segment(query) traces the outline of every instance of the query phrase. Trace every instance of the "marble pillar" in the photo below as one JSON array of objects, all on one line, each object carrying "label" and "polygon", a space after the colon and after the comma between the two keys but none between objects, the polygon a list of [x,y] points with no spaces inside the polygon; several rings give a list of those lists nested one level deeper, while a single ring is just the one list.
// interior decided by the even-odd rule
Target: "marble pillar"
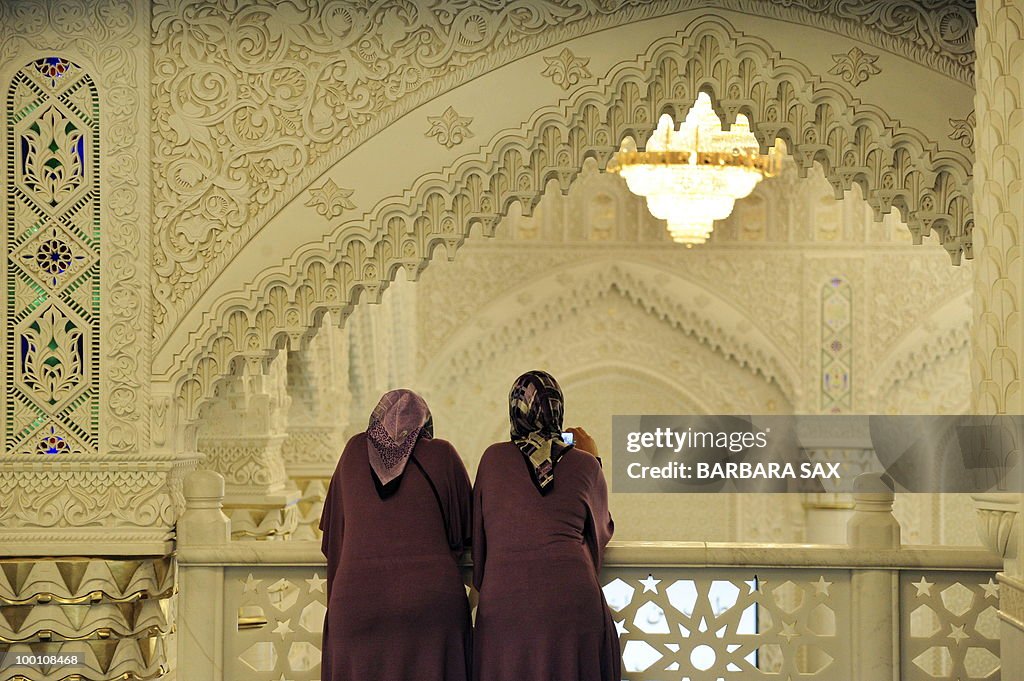
[{"label": "marble pillar", "polygon": [[[1024,328],[1021,324],[1022,289],[1024,285],[1020,245],[1024,236],[1024,184],[1021,179],[1024,162],[1024,49],[1024,0],[978,0],[977,7],[975,94],[974,236],[975,252],[974,323],[972,333],[972,374],[974,411],[983,414],[1021,414],[1024,407],[1021,394],[1020,361],[1024,348]],[[977,498],[981,534],[987,545],[1005,559],[1004,571],[1000,575],[1000,598],[1002,679],[1024,678],[1024,571],[1015,553],[1022,533],[1019,494],[982,496]]]}]

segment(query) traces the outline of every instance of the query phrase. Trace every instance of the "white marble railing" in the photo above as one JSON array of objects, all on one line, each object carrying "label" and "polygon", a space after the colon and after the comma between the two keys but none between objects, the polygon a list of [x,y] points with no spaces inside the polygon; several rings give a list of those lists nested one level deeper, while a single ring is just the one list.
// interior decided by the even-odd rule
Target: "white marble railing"
[{"label": "white marble railing", "polygon": [[[748,679],[852,680],[999,679],[997,558],[983,550],[901,546],[884,493],[861,494],[851,527],[851,545],[784,545],[640,542],[612,543],[601,580],[623,644],[624,678],[630,681]],[[319,679],[320,643],[325,610],[325,564],[317,542],[229,542],[226,521],[216,507],[217,479],[200,474],[188,483],[189,511],[179,524],[179,678],[237,681],[314,681]]]}]

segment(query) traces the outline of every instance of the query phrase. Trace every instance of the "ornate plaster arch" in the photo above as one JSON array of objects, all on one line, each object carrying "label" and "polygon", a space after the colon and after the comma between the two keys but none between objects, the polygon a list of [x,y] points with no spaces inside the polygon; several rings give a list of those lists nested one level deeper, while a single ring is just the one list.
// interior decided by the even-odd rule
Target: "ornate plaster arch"
[{"label": "ornate plaster arch", "polygon": [[[763,412],[768,411],[789,412],[792,406],[778,385],[742,367],[739,363],[684,333],[617,292],[608,301],[596,300],[578,309],[565,309],[555,325],[533,328],[523,325],[519,339],[509,341],[513,347],[484,357],[482,363],[467,368],[457,377],[444,373],[448,363],[441,361],[437,370],[417,381],[417,388],[429,402],[437,424],[444,423],[460,450],[479,453],[507,408],[507,386],[520,372],[537,368],[551,371],[563,385],[568,401],[584,397],[578,392],[573,396],[576,377],[603,370],[657,378],[656,383],[665,389],[654,393],[653,388],[644,394],[649,405],[660,395],[665,398],[657,407],[650,406],[651,413],[691,409],[699,413]],[[606,305],[616,306],[618,319],[635,332],[580,332],[580,328],[594,323]],[[607,428],[611,423],[604,422],[599,430]]]},{"label": "ornate plaster arch", "polygon": [[728,361],[746,369],[761,380],[775,383],[791,403],[798,383],[797,368],[766,334],[749,321],[747,314],[713,291],[679,274],[636,262],[609,260],[593,260],[578,266],[562,268],[524,286],[512,288],[475,315],[472,325],[466,325],[447,340],[445,351],[431,359],[423,378],[428,385],[439,382],[443,376],[456,381],[483,366],[492,358],[514,353],[527,336],[564,324],[581,310],[617,293],[651,317],[690,337]]},{"label": "ornate plaster arch", "polygon": [[361,294],[374,301],[401,268],[414,279],[442,244],[450,258],[476,223],[489,235],[512,203],[518,201],[527,213],[538,201],[548,180],[555,178],[564,191],[575,178],[585,158],[595,157],[602,166],[626,133],[644,139],[662,110],[687,108],[700,89],[709,91],[719,111],[732,121],[737,113],[746,113],[763,147],[780,136],[802,166],[821,162],[832,185],[842,190],[856,183],[878,213],[898,207],[917,241],[934,230],[954,260],[971,253],[971,160],[966,154],[937,151],[937,144],[920,131],[889,118],[881,108],[859,101],[848,88],[828,82],[797,62],[782,57],[762,39],[742,34],[721,18],[701,18],[673,37],[655,42],[638,60],[616,66],[594,85],[578,89],[571,97],[536,113],[524,126],[499,134],[479,152],[465,156],[442,171],[422,177],[412,188],[382,202],[363,220],[343,222],[322,242],[301,247],[281,266],[265,274],[242,294],[222,298],[178,358],[172,375],[189,419],[236,358],[261,363],[286,336],[295,344],[304,344],[328,309],[343,319]]},{"label": "ornate plaster arch", "polygon": [[974,1],[955,0],[938,9],[924,0],[893,0],[882,3],[850,3],[843,0],[794,0],[782,3],[759,0],[516,0],[505,3],[458,3],[433,6],[414,0],[400,7],[376,2],[364,7],[341,0],[311,0],[300,4],[254,0],[241,7],[228,0],[157,0],[153,6],[155,215],[153,241],[155,336],[160,341],[224,266],[270,218],[339,159],[419,105],[470,80],[520,58],[577,37],[642,20],[695,10],[721,10],[783,21],[844,36],[906,58],[965,84],[973,82]]},{"label": "ornate plaster arch", "polygon": [[[937,307],[918,325],[906,333],[893,344],[887,354],[878,362],[870,380],[873,401],[894,391],[899,385],[928,370],[942,371],[942,365],[953,356],[963,351],[969,346],[972,320],[971,303],[973,292],[969,290]],[[969,381],[965,380],[965,392],[969,394]],[[965,405],[970,395],[965,393]]]}]

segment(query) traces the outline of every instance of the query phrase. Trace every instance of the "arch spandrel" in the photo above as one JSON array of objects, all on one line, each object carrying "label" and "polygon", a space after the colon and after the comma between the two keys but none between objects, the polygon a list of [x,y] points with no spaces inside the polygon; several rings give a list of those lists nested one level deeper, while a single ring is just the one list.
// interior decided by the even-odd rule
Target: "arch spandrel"
[{"label": "arch spandrel", "polygon": [[[440,9],[415,2],[418,11],[394,15],[385,4],[360,7],[334,0],[312,0],[299,8],[272,0],[257,0],[239,8],[229,1],[157,0],[152,11],[156,175],[154,241],[155,338],[164,342],[191,306],[253,235],[331,165],[420,105],[483,74],[576,37],[682,13],[716,11],[736,17],[767,17],[784,26],[806,27],[863,43],[871,51],[901,56],[962,84],[973,82],[973,1],[947,2],[940,10],[921,0],[858,4],[837,0],[797,0],[781,3],[752,0],[641,0],[562,2],[558,0],[522,0],[483,7],[474,4]],[[873,68],[869,57],[842,57],[841,72],[858,79]],[[560,83],[578,83],[578,73],[562,71]]]},{"label": "arch spandrel", "polygon": [[226,295],[203,315],[207,324],[189,335],[187,347],[171,356],[163,352],[158,369],[177,382],[189,412],[211,392],[213,383],[234,357],[258,355],[286,335],[296,344],[308,336],[317,315],[328,309],[343,317],[359,291],[376,296],[400,268],[413,278],[427,264],[432,250],[442,244],[450,256],[475,224],[491,232],[511,203],[519,202],[527,212],[539,199],[548,180],[557,179],[563,190],[575,179],[586,157],[605,163],[627,130],[644,138],[664,105],[692,101],[699,89],[710,91],[720,111],[746,113],[763,145],[781,136],[800,165],[821,164],[837,192],[857,185],[877,212],[900,209],[916,240],[934,232],[956,262],[963,253],[970,257],[970,153],[954,151],[917,129],[889,117],[880,107],[861,101],[853,86],[779,55],[766,40],[739,32],[726,21],[715,17],[698,19],[674,36],[656,42],[639,58],[618,65],[594,84],[579,88],[558,104],[541,109],[526,124],[497,135],[478,152],[465,155],[442,171],[422,176],[411,188],[380,202],[364,218],[342,222],[321,243],[302,246],[282,266],[266,272],[241,295]]}]

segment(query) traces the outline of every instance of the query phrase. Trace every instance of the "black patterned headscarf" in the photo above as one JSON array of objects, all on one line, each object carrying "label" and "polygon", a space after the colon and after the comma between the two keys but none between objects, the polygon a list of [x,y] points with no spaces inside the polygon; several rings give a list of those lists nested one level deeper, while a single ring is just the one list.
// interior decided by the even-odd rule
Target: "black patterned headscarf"
[{"label": "black patterned headscarf", "polygon": [[534,483],[543,496],[553,487],[555,466],[565,451],[570,448],[561,438],[564,402],[561,389],[554,377],[544,371],[531,371],[520,376],[513,384],[509,397],[511,439],[527,459]]},{"label": "black patterned headscarf", "polygon": [[371,415],[367,432],[367,442],[370,465],[379,483],[384,486],[401,477],[415,445],[419,438],[433,438],[433,425],[430,411],[422,397],[410,390],[399,389],[384,393]]}]

